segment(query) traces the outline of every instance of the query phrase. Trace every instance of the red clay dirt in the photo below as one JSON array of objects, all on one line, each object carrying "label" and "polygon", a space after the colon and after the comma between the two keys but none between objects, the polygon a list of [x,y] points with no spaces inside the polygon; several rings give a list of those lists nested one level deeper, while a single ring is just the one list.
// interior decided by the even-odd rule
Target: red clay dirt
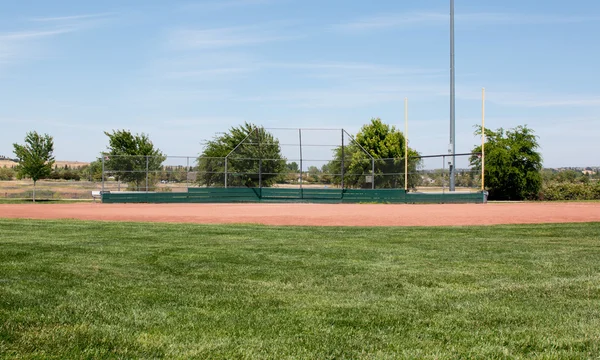
[{"label": "red clay dirt", "polygon": [[585,222],[600,222],[600,203],[503,203],[451,205],[433,205],[317,204],[118,204],[78,203],[76,204],[0,204],[0,218],[55,219],[68,219],[118,221],[193,223],[212,224],[246,223],[272,225],[329,226],[441,226],[550,223]]}]

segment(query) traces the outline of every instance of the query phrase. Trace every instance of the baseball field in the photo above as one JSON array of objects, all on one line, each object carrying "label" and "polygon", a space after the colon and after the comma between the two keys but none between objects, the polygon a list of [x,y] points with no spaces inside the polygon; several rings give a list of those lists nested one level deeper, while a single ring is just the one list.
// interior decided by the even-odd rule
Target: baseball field
[{"label": "baseball field", "polygon": [[314,359],[372,359],[519,358],[564,359],[597,358],[600,353],[600,203],[451,205],[316,205],[304,204],[192,205],[112,205],[87,203],[83,204],[0,204],[0,358],[78,359],[83,358]]}]

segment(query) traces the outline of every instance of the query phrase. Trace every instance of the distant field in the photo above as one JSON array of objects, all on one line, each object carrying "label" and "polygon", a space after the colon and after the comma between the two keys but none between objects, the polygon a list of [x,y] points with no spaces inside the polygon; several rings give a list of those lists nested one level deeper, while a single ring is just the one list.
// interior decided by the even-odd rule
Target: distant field
[{"label": "distant field", "polygon": [[[92,199],[91,192],[102,190],[102,183],[82,180],[80,181],[55,180],[41,180],[37,182],[36,191],[36,198],[41,199],[50,200],[71,199],[75,200],[84,199]],[[33,181],[28,180],[20,180],[0,181],[0,198],[13,199],[31,198],[33,189]],[[175,192],[188,191],[185,183],[179,184],[157,184],[157,188],[163,191],[170,191]],[[127,190],[127,185],[118,183],[114,181],[106,181],[104,190],[111,191]]]},{"label": "distant field", "polygon": [[600,223],[584,224],[439,228],[319,228],[251,226],[215,226],[63,221],[0,220],[0,358],[195,358],[206,359],[257,358],[288,359],[505,358],[597,358],[600,349]]},{"label": "distant field", "polygon": [[[41,180],[37,182],[36,191],[36,198],[49,200],[70,199],[92,199],[90,192],[101,189],[101,183],[96,182],[82,181],[48,180]],[[9,181],[0,181],[0,198],[8,199],[13,198],[31,198],[31,194],[33,190],[33,182],[30,180],[13,180]]]}]

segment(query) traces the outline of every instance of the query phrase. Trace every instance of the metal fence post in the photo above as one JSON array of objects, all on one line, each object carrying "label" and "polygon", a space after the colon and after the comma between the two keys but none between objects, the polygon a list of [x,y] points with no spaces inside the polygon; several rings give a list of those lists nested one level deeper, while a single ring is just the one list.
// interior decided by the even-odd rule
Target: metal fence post
[{"label": "metal fence post", "polygon": [[372,189],[375,189],[375,166],[374,159],[375,158],[371,159],[372,165]]},{"label": "metal fence post", "polygon": [[105,189],[105,156],[106,155],[102,154],[102,181],[101,190],[101,194],[103,194]]},{"label": "metal fence post", "polygon": [[259,188],[262,188],[262,158],[260,158],[259,161]]},{"label": "metal fence post", "polygon": [[146,193],[148,192],[149,184],[149,157],[150,156],[146,155]]},{"label": "metal fence post", "polygon": [[228,159],[229,158],[225,157],[224,172],[224,185],[226,189],[228,186]]},{"label": "metal fence post", "polygon": [[186,157],[186,188],[189,188],[189,157]]},{"label": "metal fence post", "polygon": [[345,156],[344,149],[344,131],[342,128],[341,135],[342,135],[341,142],[341,186],[342,191],[344,188],[344,160]]},{"label": "metal fence post", "polygon": [[301,133],[302,129],[298,129],[299,131],[299,144],[300,160],[299,158],[300,164],[300,169],[299,167],[300,175],[300,189],[302,189],[303,183],[303,174],[302,169],[303,165],[302,146],[302,137]]},{"label": "metal fence post", "polygon": [[445,161],[446,156],[444,155],[442,155],[443,165],[442,170],[443,168],[442,175],[442,193],[446,192],[445,191],[445,187],[446,177],[445,169],[446,159]]}]

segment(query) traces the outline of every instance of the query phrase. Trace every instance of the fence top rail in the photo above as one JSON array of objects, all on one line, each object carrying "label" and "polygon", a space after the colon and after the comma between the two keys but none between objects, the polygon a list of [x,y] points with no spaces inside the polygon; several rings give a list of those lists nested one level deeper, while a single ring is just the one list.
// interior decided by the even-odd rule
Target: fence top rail
[{"label": "fence top rail", "polygon": [[265,127],[264,130],[279,130],[300,131],[339,131],[337,132],[344,130],[343,128],[295,128],[275,127]]},{"label": "fence top rail", "polygon": [[[481,152],[475,152],[473,153],[460,153],[450,154],[452,153],[443,154],[425,155],[409,156],[409,158],[435,158],[440,157],[463,156],[481,155]],[[166,158],[169,159],[177,159],[175,158],[184,159],[221,159],[223,160],[228,157],[216,157],[194,156],[173,156],[167,155]],[[116,155],[104,154],[103,156],[110,158],[137,158],[135,157],[144,158],[148,157],[153,158],[159,158],[163,156],[141,155]],[[299,160],[299,159],[290,158],[270,159],[262,158],[263,160],[284,160],[288,161]],[[399,158],[372,158],[378,160],[402,160],[403,156]],[[304,159],[302,160],[311,161],[331,161],[331,159]],[[241,161],[243,159],[248,160],[257,160],[262,159],[260,158],[234,158]],[[372,156],[369,153],[364,154],[370,157]],[[320,145],[314,145],[317,146],[322,146]]]},{"label": "fence top rail", "polygon": [[476,152],[474,153],[451,153],[445,154],[427,155],[409,156],[409,158],[432,158],[443,157],[462,156],[466,156],[479,155],[482,153],[480,152]]}]

